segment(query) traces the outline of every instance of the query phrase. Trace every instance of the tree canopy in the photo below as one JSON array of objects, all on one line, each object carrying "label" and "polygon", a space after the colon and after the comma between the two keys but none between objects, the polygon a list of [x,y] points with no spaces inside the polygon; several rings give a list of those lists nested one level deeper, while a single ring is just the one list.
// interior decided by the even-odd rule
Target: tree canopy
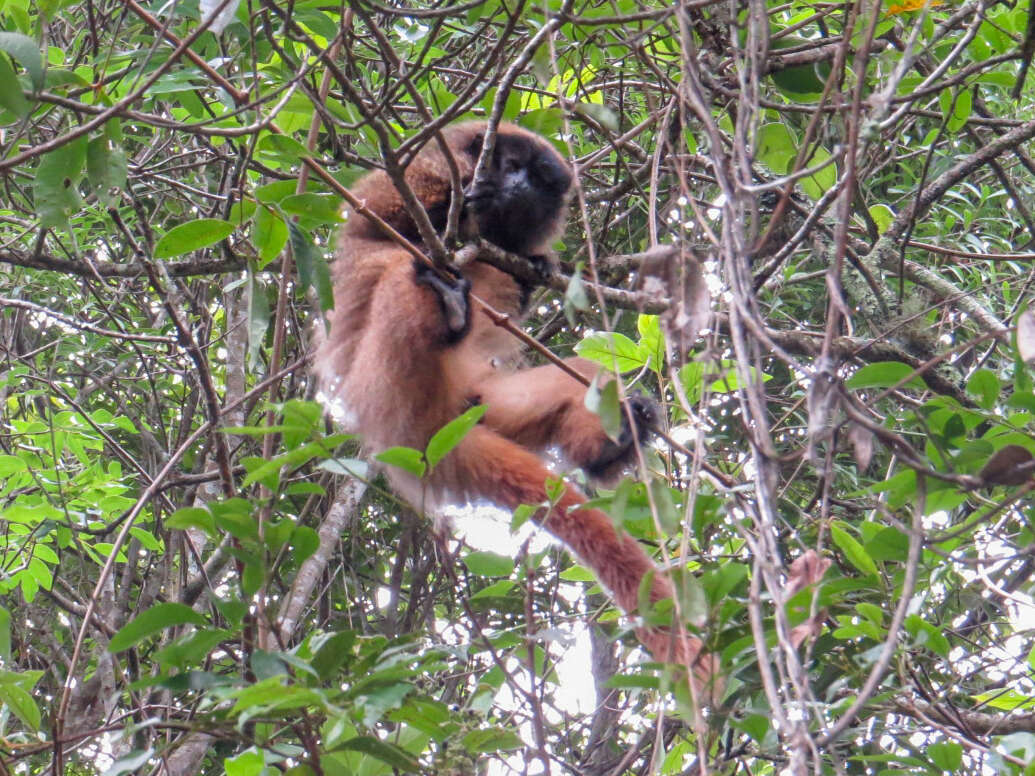
[{"label": "tree canopy", "polygon": [[[1035,19],[1026,4],[989,0],[872,2],[572,0],[202,1],[0,0],[0,774],[180,774],[376,776],[383,774],[1035,774],[1035,501],[1035,313],[1028,310],[1035,278],[1035,74]],[[679,579],[678,613],[721,665],[721,692],[708,704],[695,703],[678,668],[652,662],[594,578],[561,548],[537,539],[524,508],[512,516],[477,507],[455,513],[453,532],[391,495],[378,467],[433,464],[464,431],[453,425],[432,450],[396,451],[373,466],[356,440],[328,421],[306,359],[331,298],[328,268],[348,186],[367,169],[399,170],[449,122],[477,116],[539,131],[575,166],[577,185],[555,275],[531,300],[529,360],[580,353],[661,402],[661,425],[631,476],[594,500]],[[617,392],[590,392],[604,423],[617,426]],[[478,535],[514,532],[512,553]]]}]

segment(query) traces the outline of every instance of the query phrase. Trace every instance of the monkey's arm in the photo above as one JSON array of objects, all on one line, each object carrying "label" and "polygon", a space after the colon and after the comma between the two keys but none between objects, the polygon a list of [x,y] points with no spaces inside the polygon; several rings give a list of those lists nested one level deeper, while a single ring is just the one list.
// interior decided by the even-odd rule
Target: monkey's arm
[{"label": "monkey's arm", "polygon": [[408,390],[413,387],[426,391],[421,385],[438,383],[438,354],[464,331],[468,317],[464,311],[467,307],[466,286],[463,280],[452,290],[443,282],[437,286],[423,278],[408,253],[393,246],[352,240],[348,246],[349,263],[336,268],[336,305],[331,317],[328,352],[339,348],[350,356],[349,362],[335,365],[338,374],[369,372],[398,383],[398,390]]},{"label": "monkey's arm", "polygon": [[[476,385],[471,399],[488,406],[483,423],[498,433],[533,450],[544,450],[556,444],[570,462],[585,469],[594,478],[606,481],[621,471],[632,455],[634,440],[645,441],[649,429],[656,421],[656,408],[653,401],[638,395],[629,398],[635,424],[631,427],[623,410],[621,431],[617,440],[608,438],[598,417],[585,406],[586,387],[555,366],[550,365],[509,373],[496,373]],[[600,371],[599,366],[584,359],[572,358],[565,362],[590,379]]]},{"label": "monkey's arm", "polygon": [[415,282],[431,289],[437,295],[446,329],[446,341],[450,343],[463,339],[470,327],[470,313],[469,294],[472,283],[462,276],[450,277],[447,272],[441,271],[426,262],[414,259],[414,276]]}]

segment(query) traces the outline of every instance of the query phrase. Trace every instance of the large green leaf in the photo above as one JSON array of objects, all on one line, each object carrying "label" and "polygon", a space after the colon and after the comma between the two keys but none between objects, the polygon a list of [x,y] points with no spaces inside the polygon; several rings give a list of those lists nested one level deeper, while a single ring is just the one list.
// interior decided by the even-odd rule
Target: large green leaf
[{"label": "large green leaf", "polygon": [[225,239],[234,231],[234,224],[219,219],[203,218],[176,226],[159,238],[154,251],[155,258],[162,259],[181,255],[213,245]]},{"label": "large green leaf", "polygon": [[126,650],[146,638],[169,628],[187,624],[191,624],[200,627],[206,625],[207,619],[184,604],[170,602],[158,604],[142,612],[121,628],[113,635],[108,645],[109,651],[114,653]]}]

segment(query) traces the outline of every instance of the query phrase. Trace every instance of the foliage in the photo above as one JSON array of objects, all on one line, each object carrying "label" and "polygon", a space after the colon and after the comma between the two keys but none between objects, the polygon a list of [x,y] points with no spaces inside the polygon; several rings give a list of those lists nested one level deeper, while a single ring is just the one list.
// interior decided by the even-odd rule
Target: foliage
[{"label": "foliage", "polygon": [[[1035,320],[1030,307],[1035,237],[1033,26],[1024,3],[815,3],[472,0],[468,3],[185,2],[0,2],[0,553],[0,773],[293,774],[912,774],[1035,773],[1035,642],[1031,639],[1035,446]],[[649,662],[591,577],[560,549],[519,540],[505,552],[506,515],[492,529],[496,543],[478,544],[468,509],[451,539],[386,493],[352,437],[328,427],[304,358],[331,298],[328,263],[345,187],[374,164],[402,165],[443,123],[478,114],[540,130],[578,165],[579,189],[559,255],[565,277],[535,297],[528,329],[552,350],[592,358],[664,403],[663,431],[632,478],[594,495],[622,527],[680,573],[680,612],[721,662],[725,693],[704,712],[695,708],[677,671]],[[379,462],[421,473],[441,461],[478,418],[477,410],[450,424],[423,450],[390,449]],[[589,394],[609,429],[621,428],[617,391]],[[521,538],[533,506],[509,518]]]}]

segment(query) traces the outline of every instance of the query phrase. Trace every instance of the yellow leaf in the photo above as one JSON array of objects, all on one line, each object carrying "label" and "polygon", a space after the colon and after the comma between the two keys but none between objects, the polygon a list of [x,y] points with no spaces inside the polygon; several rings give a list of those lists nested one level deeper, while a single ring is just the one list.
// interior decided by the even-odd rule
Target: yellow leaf
[{"label": "yellow leaf", "polygon": [[890,16],[920,10],[929,5],[932,7],[944,4],[941,0],[903,0],[903,1],[890,4],[887,9],[886,16]]}]

